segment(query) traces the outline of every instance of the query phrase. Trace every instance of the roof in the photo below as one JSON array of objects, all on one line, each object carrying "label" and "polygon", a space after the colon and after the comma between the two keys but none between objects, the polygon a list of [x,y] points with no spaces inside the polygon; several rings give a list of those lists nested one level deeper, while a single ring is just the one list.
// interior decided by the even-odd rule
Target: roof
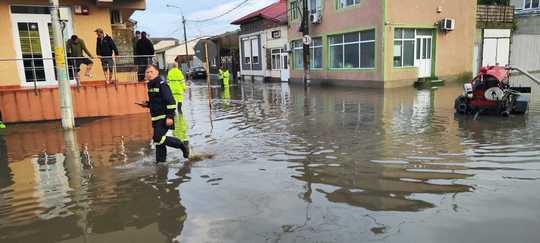
[{"label": "roof", "polygon": [[240,25],[250,21],[255,18],[259,17],[278,23],[283,24],[287,23],[287,5],[285,0],[279,0],[279,1],[259,10],[255,11],[232,22],[231,24],[236,25]]},{"label": "roof", "polygon": [[178,39],[170,37],[157,37],[153,38],[148,38],[154,43],[156,43],[160,41],[178,41]]},{"label": "roof", "polygon": [[[170,46],[169,46],[159,49],[158,49],[154,52],[159,53],[170,52],[171,54],[169,55],[185,55],[185,46],[184,42],[176,45]],[[188,49],[193,51],[195,46],[200,38],[196,38],[188,41]]]}]

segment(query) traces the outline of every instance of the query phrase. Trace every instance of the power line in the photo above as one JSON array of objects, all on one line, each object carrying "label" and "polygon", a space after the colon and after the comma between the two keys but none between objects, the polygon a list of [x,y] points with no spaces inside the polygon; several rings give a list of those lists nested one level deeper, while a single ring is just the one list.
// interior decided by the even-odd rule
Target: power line
[{"label": "power line", "polygon": [[186,21],[199,23],[203,22],[207,22],[224,16],[238,9],[250,1],[251,0],[244,0],[244,1],[240,3],[231,9],[221,14],[210,18],[198,20],[186,20]]}]

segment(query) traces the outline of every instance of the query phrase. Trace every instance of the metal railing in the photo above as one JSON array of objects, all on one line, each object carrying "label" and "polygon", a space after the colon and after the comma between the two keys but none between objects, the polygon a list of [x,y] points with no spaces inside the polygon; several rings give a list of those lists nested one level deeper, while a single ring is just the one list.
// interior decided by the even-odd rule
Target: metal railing
[{"label": "metal railing", "polygon": [[[90,81],[102,81],[108,84],[112,84],[136,82],[144,80],[144,75],[145,67],[149,64],[157,64],[156,59],[154,55],[139,55],[137,56],[116,56],[96,57],[92,58],[88,57],[67,57],[65,62],[68,78],[72,84],[79,88],[82,83]],[[23,87],[32,87],[37,91],[40,87],[47,86],[56,85],[57,81],[56,72],[56,62],[53,57],[47,58],[0,58],[0,64],[3,68],[0,69],[0,80],[13,79],[19,80]]]}]

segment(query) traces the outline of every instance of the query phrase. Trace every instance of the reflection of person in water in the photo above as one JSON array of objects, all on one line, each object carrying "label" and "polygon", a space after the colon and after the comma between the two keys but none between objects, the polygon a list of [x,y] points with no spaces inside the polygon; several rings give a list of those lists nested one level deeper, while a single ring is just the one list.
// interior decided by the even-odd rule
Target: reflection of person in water
[{"label": "reflection of person in water", "polygon": [[7,151],[7,145],[3,135],[1,133],[0,136],[0,189],[11,185],[14,183],[12,179],[11,170],[9,166]]},{"label": "reflection of person in water", "polygon": [[178,139],[189,149],[189,145],[188,128],[187,122],[184,116],[185,115],[181,113],[177,113],[175,116],[174,121],[175,127],[173,131],[173,136]]},{"label": "reflection of person in water", "polygon": [[184,223],[187,218],[186,210],[180,202],[181,201],[179,189],[179,185],[187,179],[189,179],[188,175],[191,171],[191,162],[185,162],[183,167],[174,174],[178,177],[169,180],[168,175],[172,168],[164,167],[158,167],[156,175],[157,179],[156,187],[158,188],[160,201],[158,225],[158,230],[167,237],[171,242],[182,233]]}]

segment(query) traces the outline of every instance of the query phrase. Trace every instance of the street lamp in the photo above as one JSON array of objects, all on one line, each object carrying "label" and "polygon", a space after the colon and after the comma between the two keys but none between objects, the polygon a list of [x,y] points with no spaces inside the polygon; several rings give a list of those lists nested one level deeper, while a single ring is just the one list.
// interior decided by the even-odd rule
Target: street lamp
[{"label": "street lamp", "polygon": [[188,64],[188,71],[190,68],[190,63],[188,59],[189,54],[188,50],[188,46],[186,28],[186,21],[181,7],[175,5],[167,4],[166,7],[180,9],[181,17],[182,15],[182,20],[184,36],[184,40],[186,56],[187,66]]}]

